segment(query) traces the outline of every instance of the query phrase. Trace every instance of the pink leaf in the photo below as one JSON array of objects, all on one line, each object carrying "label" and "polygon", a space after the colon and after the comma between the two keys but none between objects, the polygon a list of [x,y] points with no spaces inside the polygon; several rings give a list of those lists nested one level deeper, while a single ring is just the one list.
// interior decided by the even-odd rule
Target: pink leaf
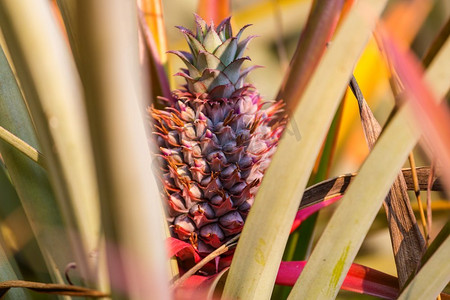
[{"label": "pink leaf", "polygon": [[334,203],[343,197],[340,195],[323,201],[313,205],[309,206],[298,211],[291,229],[291,233],[296,229],[298,228],[300,224],[310,216],[321,209]]},{"label": "pink leaf", "polygon": [[[395,299],[398,295],[398,281],[396,277],[384,273],[358,264],[352,264],[341,288],[345,290],[363,294],[370,295],[386,299]],[[288,286],[293,286],[297,280],[307,262],[305,261],[294,261],[292,262],[281,262],[276,280],[276,284]]]},{"label": "pink leaf", "polygon": [[423,79],[423,71],[420,64],[415,56],[408,50],[401,50],[391,36],[389,35],[380,28],[379,31],[388,57],[391,61],[404,87],[405,96],[412,106],[417,119],[417,123],[423,130],[425,139],[428,143],[434,155],[442,165],[443,182],[446,186],[448,192],[450,189],[450,172],[448,166],[450,166],[450,112],[447,104],[439,105],[437,99]]},{"label": "pink leaf", "polygon": [[166,241],[166,245],[168,252],[168,256],[171,257],[176,256],[180,258],[181,260],[190,259],[194,259],[195,263],[196,263],[201,260],[201,257],[193,247],[192,245],[188,243],[172,237],[168,237]]},{"label": "pink leaf", "polygon": [[176,289],[175,294],[175,299],[220,299],[214,297],[214,291],[221,280],[223,275],[227,272],[228,268],[226,268],[219,273],[213,275],[207,276],[195,275],[191,276],[183,282],[181,286]]},{"label": "pink leaf", "polygon": [[208,291],[208,283],[211,283],[218,274],[209,276],[193,275],[188,278],[180,287],[175,290],[175,299],[206,299]]}]

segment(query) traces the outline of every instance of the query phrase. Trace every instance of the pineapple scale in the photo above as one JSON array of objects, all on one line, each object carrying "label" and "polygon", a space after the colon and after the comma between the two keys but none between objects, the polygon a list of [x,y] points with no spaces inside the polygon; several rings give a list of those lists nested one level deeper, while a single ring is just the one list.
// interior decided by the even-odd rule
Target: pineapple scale
[{"label": "pineapple scale", "polygon": [[239,38],[244,28],[240,30],[237,36],[233,37],[229,18],[225,20],[216,28],[196,16],[197,31],[195,35],[187,29],[180,27],[193,53],[172,51],[185,62],[187,69],[178,74],[186,79],[185,89],[174,91],[172,105],[162,110],[151,108],[150,112],[154,120],[154,130],[160,150],[162,174],[162,180],[167,201],[167,214],[173,236],[189,242],[202,254],[208,254],[241,232],[264,173],[268,166],[284,127],[284,121],[275,120],[275,114],[281,111],[282,102],[270,103],[263,101],[253,86],[243,83],[244,78],[254,67],[240,70],[242,62],[248,59],[241,56],[252,36],[238,43]]},{"label": "pineapple scale", "polygon": [[229,99],[215,100],[194,96],[187,92],[179,92],[175,94],[178,100],[175,107],[165,110],[151,109],[163,161],[163,181],[168,201],[168,214],[174,236],[182,240],[188,240],[202,253],[208,253],[219,247],[241,231],[264,173],[268,166],[278,140],[282,127],[272,128],[271,124],[274,109],[262,110],[263,101],[250,85],[248,85]]}]

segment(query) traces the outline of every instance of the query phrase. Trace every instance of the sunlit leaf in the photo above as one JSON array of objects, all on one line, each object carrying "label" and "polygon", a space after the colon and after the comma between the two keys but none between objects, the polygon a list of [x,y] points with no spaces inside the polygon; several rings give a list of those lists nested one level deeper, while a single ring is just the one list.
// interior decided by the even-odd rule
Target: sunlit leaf
[{"label": "sunlit leaf", "polygon": [[[84,21],[80,28],[83,38],[78,43],[84,58],[81,73],[86,95],[86,103],[96,160],[95,159],[99,179],[100,199],[102,210],[102,223],[106,231],[108,264],[113,297],[130,299],[145,299],[150,295],[157,299],[169,299],[168,274],[168,261],[164,244],[164,237],[167,227],[156,179],[153,173],[153,164],[148,135],[144,107],[144,97],[138,57],[137,24],[136,4],[129,1],[104,0],[96,1],[78,1],[77,13]],[[114,37],[100,40],[100,36]]]},{"label": "sunlit leaf", "polygon": [[149,28],[154,40],[156,49],[162,65],[165,65],[167,62],[167,44],[165,28],[163,13],[162,0],[138,0],[138,4],[144,15],[146,23]]},{"label": "sunlit leaf", "polygon": [[97,186],[87,121],[84,111],[83,95],[76,68],[69,48],[51,10],[50,1],[38,1],[25,4],[21,1],[8,1],[0,1],[0,24],[31,115],[35,126],[42,152],[45,156],[48,174],[65,222],[71,229],[70,240],[76,259],[77,266],[85,279],[95,285],[97,280],[98,260],[90,254],[100,250],[101,232],[100,224]]},{"label": "sunlit leaf", "polygon": [[[262,183],[241,235],[224,290],[224,297],[235,298],[258,299],[267,295],[272,290],[275,279],[274,275],[279,265],[293,220],[315,160],[338,105],[347,85],[354,65],[367,41],[375,22],[376,15],[383,9],[385,1],[364,1],[352,10],[340,28],[314,73],[289,123]],[[362,12],[369,10],[373,13],[369,17]],[[292,175],[287,177],[287,171]]]},{"label": "sunlit leaf", "polygon": [[[61,229],[63,225],[63,221],[50,185],[46,171],[30,159],[8,144],[0,140],[0,151],[28,219],[45,260],[50,274],[55,282],[63,283],[62,273],[67,263],[74,260],[74,255],[67,237]],[[0,125],[35,148],[39,149],[36,135],[24,101],[11,69],[2,50],[0,49],[0,101]]]},{"label": "sunlit leaf", "polygon": [[[439,105],[434,99],[434,95],[432,91],[422,80],[423,76],[420,64],[413,56],[411,52],[401,51],[394,40],[390,36],[384,35],[382,37],[384,47],[404,88],[405,97],[411,104],[416,115],[420,120],[419,124],[425,133],[424,138],[428,143],[433,154],[440,164],[446,166],[450,166],[450,112],[447,105]],[[443,176],[443,182],[446,187],[447,191],[450,191],[450,170],[447,168],[442,168]],[[441,52],[445,50],[446,45],[444,45]],[[446,44],[450,43],[448,38]],[[447,68],[450,66],[447,61]],[[433,82],[428,83],[433,85]]]},{"label": "sunlit leaf", "polygon": [[[290,297],[299,297],[299,299],[327,299],[334,298],[360,246],[390,187],[407,156],[420,137],[420,133],[410,118],[411,108],[407,105],[402,107],[392,119],[362,167],[360,171],[328,223],[294,289]],[[442,76],[448,79],[450,70],[446,65],[450,49],[450,40],[436,57],[427,72],[427,79],[436,78],[432,81],[429,81],[438,98],[444,96],[450,85],[450,81],[436,77]],[[329,251],[332,247],[333,251]]]},{"label": "sunlit leaf", "polygon": [[21,152],[29,158],[37,163],[43,167],[45,166],[45,159],[42,154],[31,146],[26,143],[22,140],[4,128],[4,127],[0,126],[0,139],[2,140]]},{"label": "sunlit leaf", "polygon": [[414,298],[421,299],[435,299],[448,283],[450,279],[450,264],[443,262],[448,262],[450,258],[450,236],[448,236],[438,249],[434,252],[433,256],[429,258],[425,264],[403,290],[398,299],[401,300],[411,299],[412,294]]},{"label": "sunlit leaf", "polygon": [[[381,272],[358,264],[352,264],[342,284],[341,289],[378,297],[385,299],[395,299],[398,295],[398,283],[397,278]],[[277,284],[293,286],[306,264],[306,261],[294,261],[292,262],[281,262],[277,277]]]},{"label": "sunlit leaf", "polygon": [[289,114],[294,110],[311,77],[311,75],[319,63],[327,44],[330,40],[335,30],[341,11],[344,1],[340,0],[336,1],[329,1],[315,2],[310,13],[306,26],[299,40],[296,51],[292,59],[288,70],[285,75],[284,80],[280,89],[277,99],[282,99],[287,103],[286,108]]}]

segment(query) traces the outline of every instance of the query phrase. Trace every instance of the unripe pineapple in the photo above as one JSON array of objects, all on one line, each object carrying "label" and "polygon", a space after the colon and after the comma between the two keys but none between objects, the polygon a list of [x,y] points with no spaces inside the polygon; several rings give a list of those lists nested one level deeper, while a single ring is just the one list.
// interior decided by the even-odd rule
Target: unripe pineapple
[{"label": "unripe pineapple", "polygon": [[186,82],[185,89],[173,91],[174,105],[163,110],[151,109],[161,154],[164,159],[162,176],[167,200],[168,214],[173,236],[191,243],[201,253],[206,254],[212,251],[240,232],[266,169],[274,152],[283,127],[283,121],[276,121],[273,116],[280,111],[281,103],[265,103],[253,86],[244,83],[245,77],[255,66],[241,70],[242,63],[249,58],[242,55],[252,37],[239,41],[242,33],[246,26],[233,36],[229,18],[225,20],[216,28],[196,15],[196,34],[185,28],[178,27],[184,35],[192,52],[171,51],[183,60],[188,68],[177,74],[185,78]]}]

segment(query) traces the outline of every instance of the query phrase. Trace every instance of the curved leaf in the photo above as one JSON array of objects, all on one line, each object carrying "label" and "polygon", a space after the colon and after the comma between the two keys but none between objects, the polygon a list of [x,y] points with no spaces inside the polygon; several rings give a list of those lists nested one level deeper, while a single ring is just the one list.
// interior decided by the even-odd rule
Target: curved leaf
[{"label": "curved leaf", "polygon": [[291,229],[291,233],[305,220],[310,216],[321,209],[322,208],[326,207],[336,202],[342,198],[342,196],[337,196],[330,199],[325,199],[321,202],[315,204],[304,208],[299,210],[296,215],[294,222]]},{"label": "curved leaf", "polygon": [[[337,33],[335,39],[321,61],[311,79],[273,157],[271,165],[266,173],[241,235],[225,286],[224,297],[233,298],[259,299],[268,297],[275,281],[275,273],[279,266],[287,238],[315,159],[346,87],[354,65],[370,35],[377,15],[381,13],[386,1],[373,0],[360,3],[349,14]],[[301,136],[292,133],[291,128],[301,132]],[[371,10],[370,18],[362,12]],[[290,171],[294,176],[286,176],[286,170]]]},{"label": "curved leaf", "polygon": [[90,254],[100,251],[101,233],[97,181],[91,143],[85,111],[82,88],[71,52],[55,19],[48,1],[8,1],[0,1],[0,24],[19,80],[34,124],[42,151],[46,158],[49,177],[65,222],[70,229],[70,242],[75,254],[78,267],[84,278],[96,284],[98,272],[98,259]]},{"label": "curved leaf", "polygon": [[158,299],[170,299],[168,283],[168,262],[163,239],[168,227],[164,219],[164,214],[156,179],[153,173],[152,153],[150,147],[144,110],[144,91],[141,79],[138,52],[138,35],[136,5],[133,1],[109,0],[88,1],[78,1],[78,17],[84,21],[79,25],[83,38],[78,42],[84,58],[81,73],[86,96],[86,103],[98,177],[102,210],[102,220],[108,244],[107,251],[110,281],[114,298],[146,299],[149,295]]},{"label": "curved leaf", "polygon": [[412,296],[417,299],[435,299],[448,283],[450,280],[450,264],[447,262],[450,261],[450,235],[445,240],[428,260],[425,264],[408,284],[402,292],[398,299],[401,300],[411,299]]},{"label": "curved leaf", "polygon": [[327,1],[315,2],[310,13],[306,26],[300,38],[289,68],[285,75],[282,85],[276,99],[283,99],[287,104],[286,108],[288,113],[292,113],[295,108],[298,104],[299,100],[307,85],[326,48],[327,43],[329,42],[335,30],[344,2],[343,0],[333,0]]},{"label": "curved leaf", "polygon": [[[15,261],[10,257],[6,253],[3,247],[3,241],[4,240],[0,239],[0,282],[11,280],[17,280],[18,275],[15,273],[14,269],[19,269],[15,266]],[[15,289],[9,293],[7,300],[20,299],[30,299],[29,295],[22,290]],[[0,299],[4,293],[0,287]]]},{"label": "curved leaf", "polygon": [[[29,222],[45,260],[50,274],[55,282],[63,283],[61,270],[64,270],[67,263],[74,260],[74,254],[67,237],[61,229],[63,225],[63,220],[46,172],[43,168],[8,144],[0,140],[0,152],[7,168]],[[26,105],[12,71],[1,48],[0,49],[0,125],[35,149],[40,149]]]},{"label": "curved leaf", "polygon": [[[396,299],[399,292],[397,278],[379,271],[357,264],[353,263],[350,268],[346,276],[342,285],[342,289],[368,295],[379,297],[385,299]],[[305,266],[307,262],[305,261],[293,261],[291,262],[281,262],[276,281],[277,284],[289,286],[294,285]]]},{"label": "curved leaf", "polygon": [[[371,224],[403,163],[421,135],[410,118],[411,108],[405,104],[395,115],[378,140],[373,150],[362,166],[360,171],[328,223],[305,268],[296,284],[290,297],[301,299],[330,299],[335,297],[354,258]],[[447,92],[450,85],[450,69],[446,65],[450,51],[450,38],[444,47],[436,57],[427,72],[427,79],[434,78],[430,83],[439,99]],[[332,246],[333,251],[329,251]]]}]

